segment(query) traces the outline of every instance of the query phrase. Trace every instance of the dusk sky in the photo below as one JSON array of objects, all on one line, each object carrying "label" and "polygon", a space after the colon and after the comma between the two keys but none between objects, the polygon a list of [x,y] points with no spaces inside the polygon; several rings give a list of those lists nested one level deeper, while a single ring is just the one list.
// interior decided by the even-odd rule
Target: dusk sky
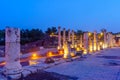
[{"label": "dusk sky", "polygon": [[96,30],[98,31],[103,28],[107,29],[107,31],[118,32],[120,32],[120,0],[1,0],[0,3],[0,29],[5,29],[6,26],[23,28],[25,29],[28,28],[28,29],[35,28],[39,28],[43,30],[45,30],[49,27],[54,26],[56,27],[61,26],[62,28],[64,27],[76,30],[78,29],[86,31],[92,31]]}]

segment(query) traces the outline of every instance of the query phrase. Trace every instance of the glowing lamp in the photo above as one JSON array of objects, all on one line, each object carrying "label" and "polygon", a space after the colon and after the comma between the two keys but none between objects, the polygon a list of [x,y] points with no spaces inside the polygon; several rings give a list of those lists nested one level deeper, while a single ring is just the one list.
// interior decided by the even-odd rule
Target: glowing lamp
[{"label": "glowing lamp", "polygon": [[39,57],[37,53],[33,53],[31,57],[31,59],[38,59]]},{"label": "glowing lamp", "polygon": [[58,51],[59,55],[63,55],[64,54],[64,50],[62,49]]},{"label": "glowing lamp", "polygon": [[88,35],[89,36],[91,36],[93,34],[89,32]]},{"label": "glowing lamp", "polygon": [[73,44],[72,46],[71,44],[71,48],[74,48]]},{"label": "glowing lamp", "polygon": [[60,47],[60,46],[58,46],[57,48],[59,51]]},{"label": "glowing lamp", "polygon": [[87,51],[86,48],[83,52],[83,54],[87,54]]},{"label": "glowing lamp", "polygon": [[54,53],[50,51],[47,53],[47,57],[51,57],[55,55],[52,54]]},{"label": "glowing lamp", "polygon": [[80,48],[78,47],[77,46],[76,51],[80,51]]},{"label": "glowing lamp", "polygon": [[50,35],[50,37],[53,37],[54,35],[53,31]]},{"label": "glowing lamp", "polygon": [[101,36],[103,36],[103,33],[100,33]]},{"label": "glowing lamp", "polygon": [[1,64],[0,62],[0,66],[2,66],[6,64],[6,62],[2,62]]},{"label": "glowing lamp", "polygon": [[75,55],[73,52],[69,54],[72,56],[73,58]]},{"label": "glowing lamp", "polygon": [[34,54],[31,56],[36,57],[37,57],[37,54]]}]

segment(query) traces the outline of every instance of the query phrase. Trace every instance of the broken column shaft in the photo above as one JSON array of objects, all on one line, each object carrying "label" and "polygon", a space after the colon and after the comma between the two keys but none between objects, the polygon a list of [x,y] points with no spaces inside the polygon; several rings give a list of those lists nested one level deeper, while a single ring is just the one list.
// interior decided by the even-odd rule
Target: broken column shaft
[{"label": "broken column shaft", "polygon": [[68,39],[69,43],[71,40],[70,35],[71,37],[70,28],[68,31]]},{"label": "broken column shaft", "polygon": [[66,42],[66,31],[64,27],[63,32],[63,47]]},{"label": "broken column shaft", "polygon": [[98,50],[97,49],[97,33],[98,32],[94,31],[94,51]]},{"label": "broken column shaft", "polygon": [[88,32],[85,32],[84,35],[84,54],[87,54],[88,52]]},{"label": "broken column shaft", "polygon": [[61,31],[59,26],[58,29],[58,49],[61,49],[62,48],[61,41]]},{"label": "broken column shaft", "polygon": [[83,40],[82,39],[82,35],[80,35],[80,46],[82,49]]},{"label": "broken column shaft", "polygon": [[75,43],[74,42],[74,31],[72,29],[72,47],[74,48]]},{"label": "broken column shaft", "polygon": [[5,67],[5,74],[15,78],[20,78],[21,77],[22,67],[20,63],[20,30],[17,28],[6,28],[6,32],[5,39],[6,39],[5,44],[5,58],[6,62]]}]

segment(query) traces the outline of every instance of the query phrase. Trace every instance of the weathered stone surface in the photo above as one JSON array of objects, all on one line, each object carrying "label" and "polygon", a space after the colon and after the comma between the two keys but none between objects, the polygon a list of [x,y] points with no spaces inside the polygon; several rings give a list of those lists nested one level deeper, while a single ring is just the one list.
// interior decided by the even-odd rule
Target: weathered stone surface
[{"label": "weathered stone surface", "polygon": [[6,35],[5,33],[6,37],[6,42],[20,42],[20,29],[16,28],[6,28]]},{"label": "weathered stone surface", "polygon": [[68,39],[69,43],[71,40],[70,36],[71,38],[70,28],[68,31]]},{"label": "weathered stone surface", "polygon": [[98,32],[94,31],[94,43],[93,50],[96,51],[97,49],[97,33]]},{"label": "weathered stone surface", "polygon": [[87,32],[85,33],[84,34],[84,38],[83,36],[84,40],[83,38],[84,42],[84,51],[85,49],[87,54],[88,50],[88,32]]},{"label": "weathered stone surface", "polygon": [[63,32],[63,46],[66,42],[66,31],[64,27]]},{"label": "weathered stone surface", "polygon": [[22,75],[23,73],[23,77],[25,77],[29,75],[30,74],[32,73],[28,70],[23,70]]},{"label": "weathered stone surface", "polygon": [[58,27],[58,46],[61,50],[62,45],[61,44],[61,29],[62,28]]},{"label": "weathered stone surface", "polygon": [[13,78],[18,78],[22,75],[20,74],[22,71],[22,67],[20,63],[20,30],[17,28],[6,28],[6,34],[5,39],[6,37],[5,46],[5,58],[6,62],[5,67],[5,72],[3,72],[7,75],[11,76]]},{"label": "weathered stone surface", "polygon": [[72,45],[74,48],[74,31],[72,29]]}]

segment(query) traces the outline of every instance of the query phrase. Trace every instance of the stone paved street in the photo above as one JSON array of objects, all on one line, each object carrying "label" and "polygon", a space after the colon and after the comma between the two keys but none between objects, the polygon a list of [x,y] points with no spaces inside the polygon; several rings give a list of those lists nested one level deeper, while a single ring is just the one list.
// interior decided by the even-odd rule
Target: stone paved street
[{"label": "stone paved street", "polygon": [[65,75],[73,77],[78,77],[79,79],[77,80],[120,80],[120,48],[111,48],[113,49],[108,49],[98,52],[92,54],[94,55],[88,55],[86,59],[83,60],[79,60],[71,62],[64,63],[60,65],[56,66],[53,67],[46,70],[46,71],[50,72],[54,72]]}]

